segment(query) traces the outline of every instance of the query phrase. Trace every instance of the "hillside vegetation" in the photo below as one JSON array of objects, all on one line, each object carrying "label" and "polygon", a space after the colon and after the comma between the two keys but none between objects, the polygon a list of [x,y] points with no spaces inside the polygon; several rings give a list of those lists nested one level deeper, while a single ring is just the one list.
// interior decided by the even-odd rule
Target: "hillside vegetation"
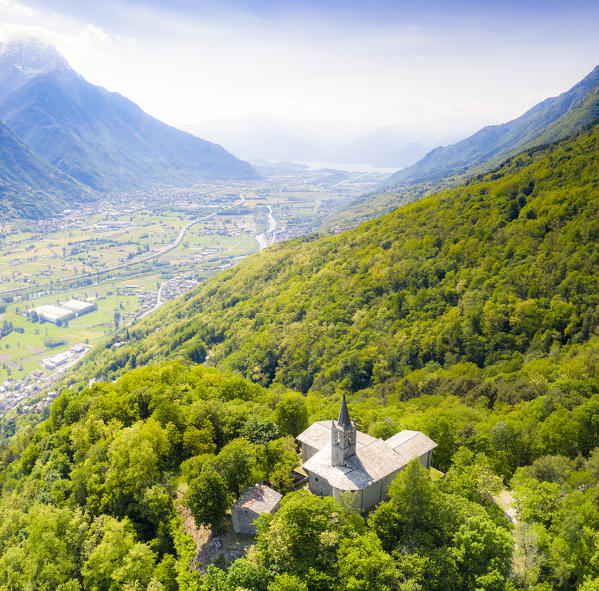
[{"label": "hillside vegetation", "polygon": [[571,139],[513,157],[496,170],[464,186],[409,205],[389,215],[342,234],[321,239],[307,237],[267,249],[203,284],[199,289],[165,307],[126,334],[115,337],[126,342],[120,349],[96,351],[82,373],[85,378],[112,376],[131,367],[160,359],[179,358],[200,362],[208,352],[210,365],[236,370],[263,386],[277,381],[300,392],[368,389],[383,397],[402,389],[403,379],[414,370],[466,362],[491,372],[500,372],[589,339],[599,323],[599,165],[599,128],[595,127]]},{"label": "hillside vegetation", "polygon": [[[393,483],[389,498],[366,517],[353,512],[351,496],[338,500],[291,492],[290,470],[298,463],[292,438],[312,420],[334,417],[339,401],[313,393],[306,398],[276,386],[266,389],[240,377],[197,366],[187,368],[177,362],[133,370],[115,383],[96,384],[79,392],[67,390],[54,402],[48,420],[25,436],[14,437],[0,449],[0,587],[7,589],[105,590],[132,589],[214,591],[432,590],[596,589],[599,579],[596,557],[599,552],[599,373],[599,343],[596,339],[550,358],[528,362],[511,381],[499,380],[476,386],[477,368],[465,366],[444,373],[421,375],[421,387],[431,390],[407,401],[391,400],[386,405],[366,396],[350,405],[361,429],[383,438],[402,428],[422,429],[439,443],[433,463],[447,472],[443,481],[433,482],[417,461],[410,464]],[[188,505],[196,521],[219,532],[231,525],[227,509],[249,484],[263,479],[285,494],[279,513],[262,518],[255,547],[244,559],[222,560],[202,576],[194,565],[195,545],[183,527],[182,506]],[[504,486],[512,487],[520,522],[511,533],[508,521],[491,499]]]},{"label": "hillside vegetation", "polygon": [[[42,424],[31,428],[19,420],[3,422],[4,443],[0,447],[0,585],[1,589],[251,591],[399,591],[596,589],[599,584],[599,344],[598,330],[599,128],[592,128],[566,141],[517,156],[493,172],[465,186],[418,202],[347,233],[323,239],[305,238],[271,248],[240,263],[118,337],[124,345],[99,351],[80,370],[80,377],[105,377],[107,381],[62,392]],[[434,482],[417,462],[409,464],[391,486],[389,498],[365,517],[353,511],[351,495],[338,500],[292,491],[291,470],[298,462],[293,438],[312,421],[335,418],[341,391],[350,390],[350,410],[360,429],[383,439],[402,429],[419,429],[438,443],[432,462],[446,477]],[[248,486],[263,479],[285,494],[278,514],[261,518],[255,545],[244,558],[222,558],[202,575],[195,566],[195,544],[183,524],[185,506],[199,524],[220,532],[230,527],[229,506]],[[505,489],[512,490],[518,523],[511,524],[493,499]],[[195,365],[207,361],[243,374]]]}]

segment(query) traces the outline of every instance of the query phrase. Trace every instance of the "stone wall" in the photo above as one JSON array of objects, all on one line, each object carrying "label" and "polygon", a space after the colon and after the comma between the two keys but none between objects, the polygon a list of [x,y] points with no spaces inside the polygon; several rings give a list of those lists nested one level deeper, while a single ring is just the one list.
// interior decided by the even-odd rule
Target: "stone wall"
[{"label": "stone wall", "polygon": [[232,519],[234,532],[237,533],[256,535],[256,528],[253,522],[260,516],[255,512],[249,509],[241,507],[243,508],[232,508]]}]

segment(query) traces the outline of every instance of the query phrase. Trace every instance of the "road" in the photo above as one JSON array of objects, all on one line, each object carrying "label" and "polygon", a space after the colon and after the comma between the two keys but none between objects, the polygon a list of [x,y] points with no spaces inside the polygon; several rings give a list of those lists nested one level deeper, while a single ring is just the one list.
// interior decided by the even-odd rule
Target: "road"
[{"label": "road", "polygon": [[[218,215],[224,211],[232,209],[241,206],[246,200],[244,196],[240,193],[240,201],[232,205],[223,208],[206,216],[197,219],[188,223],[182,227],[176,239],[170,244],[155,252],[151,253],[103,270],[102,273],[115,270],[150,260],[156,258],[173,250],[178,247],[183,239],[186,232],[194,225]],[[72,277],[69,280],[94,275],[95,273]]]},{"label": "road", "polygon": [[157,258],[173,250],[179,246],[189,228],[196,224],[216,216],[225,211],[233,209],[242,205],[246,200],[242,193],[240,196],[240,201],[228,206],[226,206],[212,213],[197,219],[188,223],[182,227],[177,237],[173,242],[159,250],[101,270],[96,272],[81,274],[58,280],[54,282],[48,282],[31,286],[15,288],[8,290],[0,291],[0,295],[15,295],[22,291],[44,291],[44,288],[51,287],[55,288],[61,284],[81,279],[97,277],[103,274],[115,271],[126,267],[131,266]]},{"label": "road", "polygon": [[338,182],[330,186],[330,188],[333,188],[349,182],[352,182],[356,180],[376,173],[372,172],[366,172],[355,177]]}]

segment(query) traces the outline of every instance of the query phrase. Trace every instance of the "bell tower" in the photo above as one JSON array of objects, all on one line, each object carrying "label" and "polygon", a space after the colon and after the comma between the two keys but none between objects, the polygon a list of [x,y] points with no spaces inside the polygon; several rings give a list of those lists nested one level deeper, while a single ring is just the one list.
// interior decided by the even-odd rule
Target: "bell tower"
[{"label": "bell tower", "polygon": [[348,410],[345,395],[344,393],[338,420],[332,421],[331,436],[331,451],[332,465],[337,466],[343,466],[346,459],[352,456],[356,453],[356,441],[357,427],[355,421],[351,421]]}]

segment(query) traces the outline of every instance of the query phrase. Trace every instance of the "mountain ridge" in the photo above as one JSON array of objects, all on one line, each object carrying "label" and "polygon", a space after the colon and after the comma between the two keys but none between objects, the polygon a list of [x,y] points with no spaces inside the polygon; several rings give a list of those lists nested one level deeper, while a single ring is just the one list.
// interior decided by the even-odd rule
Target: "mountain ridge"
[{"label": "mountain ridge", "polygon": [[[599,66],[596,66],[587,76],[567,91],[555,97],[547,98],[531,108],[519,117],[503,124],[486,126],[471,136],[449,146],[438,147],[431,151],[420,161],[393,174],[388,181],[390,186],[405,182],[419,182],[456,174],[467,174],[469,168],[491,160],[495,157],[506,157],[519,149],[524,149],[536,144],[561,139],[576,130],[572,128],[560,135],[550,132],[544,135],[547,127],[557,121],[582,101],[588,93],[599,87]],[[584,120],[581,124],[590,123],[591,120]]]},{"label": "mountain ridge", "polygon": [[352,226],[385,214],[407,203],[449,188],[458,186],[471,177],[485,173],[498,166],[507,159],[526,149],[551,143],[567,137],[599,119],[599,66],[596,66],[586,77],[565,93],[542,101],[517,118],[504,124],[487,126],[467,138],[448,146],[439,146],[430,151],[419,161],[395,173],[385,181],[380,189],[357,198],[347,208],[334,214],[323,222],[323,228]]},{"label": "mountain ridge", "polygon": [[81,202],[90,201],[98,197],[93,191],[50,165],[32,153],[29,149],[7,126],[0,122],[0,212],[6,216],[37,217],[41,215],[52,215],[67,207],[69,199],[65,199],[66,195]]},{"label": "mountain ridge", "polygon": [[[7,80],[12,90],[0,101],[0,118],[39,157],[69,176],[99,192],[134,189],[152,186],[182,186],[209,181],[255,179],[258,175],[251,165],[238,159],[221,147],[165,124],[147,114],[137,105],[123,96],[87,82],[82,76],[73,70],[56,50],[35,42],[4,46],[0,56],[0,86]],[[44,68],[44,58],[49,63]]]}]

